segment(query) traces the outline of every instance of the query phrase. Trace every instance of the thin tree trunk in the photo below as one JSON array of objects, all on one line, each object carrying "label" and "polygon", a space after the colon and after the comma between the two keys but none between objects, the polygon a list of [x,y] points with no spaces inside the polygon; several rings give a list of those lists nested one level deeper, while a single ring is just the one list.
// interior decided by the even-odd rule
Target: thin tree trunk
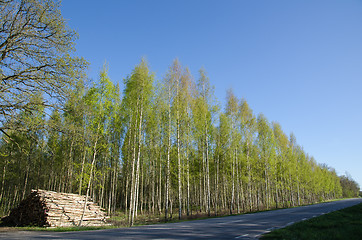
[{"label": "thin tree trunk", "polygon": [[236,190],[236,194],[237,200],[236,198],[237,206],[237,212],[239,215],[240,211],[240,185],[239,170],[239,166],[237,156],[237,150],[235,150],[235,156],[236,162],[235,160],[236,167],[235,165],[236,171],[236,183],[237,181]]},{"label": "thin tree trunk", "polygon": [[3,197],[4,188],[6,173],[6,169],[8,162],[5,158],[5,162],[3,170],[2,181],[0,196],[0,203]]},{"label": "thin tree trunk", "polygon": [[[130,164],[129,162],[131,158],[132,154],[131,150],[130,152],[131,146],[131,120],[130,120],[128,128],[129,130],[128,144],[127,159],[126,170],[124,170],[125,180],[125,205],[125,211],[127,216],[129,216],[128,213],[128,200],[129,184],[129,173],[125,171],[131,166],[129,166]],[[131,175],[131,189],[132,187],[133,175]],[[133,165],[133,161],[132,163],[132,171],[135,171],[134,170]],[[129,225],[130,223],[130,216],[129,218]],[[130,206],[131,204],[131,200],[129,204]],[[131,173],[134,174],[133,172]]]},{"label": "thin tree trunk", "polygon": [[74,138],[72,138],[69,154],[69,159],[67,171],[68,171],[67,174],[67,186],[68,184],[67,190],[68,192],[72,192],[72,180],[73,168],[73,164],[72,155],[74,142]]},{"label": "thin tree trunk", "polygon": [[[29,163],[27,163],[26,171],[25,180],[23,191],[21,200],[22,199],[24,199],[26,191],[28,180],[29,172],[30,166],[29,168]],[[29,159],[30,161],[30,156]]]},{"label": "thin tree trunk", "polygon": [[[152,176],[152,184],[151,193],[152,211],[153,216],[155,213],[155,200],[156,178],[156,162],[154,154],[152,154],[152,170],[151,168]],[[153,145],[154,149],[156,148],[155,144],[154,146]]]},{"label": "thin tree trunk", "polygon": [[299,178],[297,174],[297,192],[298,206],[300,206],[301,205],[300,200],[300,193]]},{"label": "thin tree trunk", "polygon": [[215,183],[216,187],[215,196],[215,215],[218,215],[219,199],[219,169],[220,155],[218,152],[216,160],[216,170]]},{"label": "thin tree trunk", "polygon": [[13,205],[14,207],[17,201],[18,193],[18,188],[19,187],[15,186],[15,190],[14,197],[12,203],[11,207],[10,205],[8,209],[13,208]]},{"label": "thin tree trunk", "polygon": [[92,178],[94,165],[96,157],[97,151],[98,136],[98,132],[100,127],[100,124],[98,124],[97,130],[97,134],[93,149],[93,159],[92,159],[90,175],[86,192],[85,201],[84,203],[82,215],[80,220],[78,226],[81,226],[85,214],[89,192],[91,185]]},{"label": "thin tree trunk", "polygon": [[129,216],[128,213],[128,199],[129,185],[129,181],[128,177],[129,179],[128,173],[125,178],[125,184],[126,186],[124,198],[125,196],[124,204],[125,208],[125,212],[128,217]]},{"label": "thin tree trunk", "polygon": [[207,129],[206,127],[205,137],[206,153],[206,171],[207,189],[207,210],[208,216],[210,216],[211,200],[210,182],[209,165],[208,146],[209,148],[208,144]]},{"label": "thin tree trunk", "polygon": [[101,207],[105,207],[104,204],[105,204],[104,201],[105,185],[106,179],[106,175],[105,173],[101,174],[103,175],[102,180],[102,186],[100,190],[101,191],[100,196],[100,205]]},{"label": "thin tree trunk", "polygon": [[165,202],[165,218],[166,222],[168,218],[168,211],[169,197],[170,173],[170,162],[171,136],[171,90],[169,85],[168,92],[168,132],[167,159],[166,181]]},{"label": "thin tree trunk", "polygon": [[249,207],[250,213],[253,209],[252,198],[251,181],[251,166],[249,156],[249,142],[247,138],[246,143],[246,158],[248,174],[248,192],[249,196],[248,197],[249,203]]},{"label": "thin tree trunk", "polygon": [[110,188],[108,200],[108,211],[107,211],[109,215],[111,213],[113,208],[112,207],[112,202],[115,202],[114,194],[115,184],[115,179],[114,177],[115,173],[115,169],[111,169],[113,170],[110,170],[110,176],[111,174],[110,181],[111,186]]},{"label": "thin tree trunk", "polygon": [[[136,182],[134,192],[135,190],[135,198],[133,199],[134,203],[133,210],[134,208],[133,214],[133,218],[131,219],[134,220],[134,216],[137,216],[137,210],[139,195],[139,187],[140,169],[140,157],[141,151],[142,133],[142,128],[143,112],[143,108],[142,103],[143,99],[141,99],[140,114],[139,120],[138,137],[138,149],[136,165]],[[132,220],[132,225],[133,225],[133,221]]]},{"label": "thin tree trunk", "polygon": [[[134,213],[135,205],[136,187],[137,187],[136,182],[135,171],[136,173],[136,165],[135,167],[136,161],[136,149],[137,133],[136,131],[137,121],[135,121],[134,135],[133,140],[134,141],[132,149],[133,156],[132,161],[132,167],[131,184],[130,201],[129,218],[129,222],[130,226],[132,226],[134,222]],[[137,109],[138,107],[138,100],[137,102]],[[131,121],[130,124],[131,126]],[[130,134],[132,133],[131,131]]]},{"label": "thin tree trunk", "polygon": [[86,156],[86,149],[84,145],[84,153],[82,163],[81,169],[80,180],[79,184],[79,188],[78,192],[79,190],[79,195],[81,195],[82,186],[82,182],[83,178],[84,167]]},{"label": "thin tree trunk", "polygon": [[137,179],[136,175],[137,169],[136,149],[137,141],[137,132],[138,118],[136,117],[133,129],[133,133],[132,132],[132,120],[133,116],[134,116],[137,116],[139,108],[139,98],[137,98],[136,108],[136,112],[131,114],[131,118],[129,123],[130,135],[131,136],[133,135],[132,160],[132,169],[131,182],[131,186],[129,210],[129,222],[130,226],[132,226],[134,222],[135,211],[136,207],[136,199],[137,191],[136,193],[137,187]]},{"label": "thin tree trunk", "polygon": [[187,161],[186,159],[187,163],[187,216],[189,216],[190,210],[190,168],[189,170],[190,166],[190,161],[188,156],[188,152],[186,149]]},{"label": "thin tree trunk", "polygon": [[160,152],[159,155],[159,180],[158,184],[159,182],[158,189],[158,205],[159,215],[161,215],[162,209],[162,172],[161,155],[161,151],[158,152]]},{"label": "thin tree trunk", "polygon": [[[235,178],[234,180],[235,176],[235,154],[234,152],[232,159],[233,159],[232,162],[232,193],[230,207],[230,214],[233,214],[234,196],[235,194],[234,195],[235,189]],[[233,151],[235,151],[234,149]]]},{"label": "thin tree trunk", "polygon": [[179,219],[181,219],[182,213],[182,200],[181,183],[181,165],[180,148],[180,132],[179,119],[177,119],[177,149],[178,167],[178,189],[179,207]]}]

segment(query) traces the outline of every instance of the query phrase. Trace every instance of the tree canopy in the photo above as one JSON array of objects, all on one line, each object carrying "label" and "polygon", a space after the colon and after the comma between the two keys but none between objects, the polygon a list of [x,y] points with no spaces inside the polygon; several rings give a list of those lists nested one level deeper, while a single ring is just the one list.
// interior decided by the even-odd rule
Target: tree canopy
[{"label": "tree canopy", "polygon": [[64,100],[72,87],[77,78],[81,77],[80,71],[86,66],[86,62],[81,58],[71,56],[71,52],[75,50],[74,43],[77,37],[76,32],[68,28],[64,20],[61,15],[58,1],[46,0],[5,0],[0,2],[0,109],[0,128],[3,132],[5,127],[9,127],[10,120],[14,120],[19,110],[26,110],[30,112],[35,108],[34,103],[29,100],[40,92],[44,96],[43,101],[36,103],[47,107],[52,106],[54,107],[59,100]]}]

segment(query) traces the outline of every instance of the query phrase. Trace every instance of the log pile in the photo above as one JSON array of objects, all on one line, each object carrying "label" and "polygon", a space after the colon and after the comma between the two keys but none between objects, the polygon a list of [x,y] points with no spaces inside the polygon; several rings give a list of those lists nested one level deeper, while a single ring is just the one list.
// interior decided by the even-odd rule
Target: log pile
[{"label": "log pile", "polygon": [[[54,227],[61,227],[78,226],[83,214],[85,200],[85,196],[68,193],[60,193],[52,191],[39,190],[32,190],[31,194],[21,202],[17,208],[12,209],[9,216],[3,219],[3,222],[11,223],[17,226],[31,226]],[[82,226],[99,226],[106,225],[107,216],[103,209],[98,206],[88,198],[82,224]]]}]

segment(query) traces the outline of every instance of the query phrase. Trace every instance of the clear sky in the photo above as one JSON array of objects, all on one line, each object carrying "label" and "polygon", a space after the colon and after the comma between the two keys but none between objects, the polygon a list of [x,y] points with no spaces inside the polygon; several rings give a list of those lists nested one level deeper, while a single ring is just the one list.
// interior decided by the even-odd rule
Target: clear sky
[{"label": "clear sky", "polygon": [[286,134],[294,133],[299,144],[320,163],[324,163],[336,169],[339,176],[347,172],[362,186],[362,2],[358,0],[305,0],[301,1],[279,0],[260,0],[256,1],[236,0],[192,0],[172,1],[146,0],[142,1],[94,0],[63,0],[61,10],[70,27],[79,32],[76,54],[85,58],[90,62],[89,77],[96,80],[105,60],[109,67],[109,75],[113,81],[122,83],[122,79],[129,74],[142,57],[146,57],[152,70],[160,80],[176,56],[184,66],[188,66],[196,79],[199,68],[204,67],[215,89],[215,95],[221,104],[225,104],[226,90],[232,87],[237,97],[246,99],[256,115],[262,112],[270,121],[278,121]]}]

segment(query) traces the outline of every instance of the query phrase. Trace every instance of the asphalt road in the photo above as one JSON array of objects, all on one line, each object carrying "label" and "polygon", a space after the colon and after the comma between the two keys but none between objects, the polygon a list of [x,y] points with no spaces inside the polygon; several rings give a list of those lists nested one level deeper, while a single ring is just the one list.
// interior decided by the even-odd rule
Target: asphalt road
[{"label": "asphalt road", "polygon": [[257,239],[259,236],[276,228],[282,228],[291,224],[344,208],[362,203],[362,198],[357,199],[351,199],[294,208],[234,216],[182,222],[178,223],[160,224],[136,227],[90,231],[70,232],[63,232],[59,233],[55,232],[17,231],[9,232],[0,232],[0,239],[96,239],[175,239]]}]

